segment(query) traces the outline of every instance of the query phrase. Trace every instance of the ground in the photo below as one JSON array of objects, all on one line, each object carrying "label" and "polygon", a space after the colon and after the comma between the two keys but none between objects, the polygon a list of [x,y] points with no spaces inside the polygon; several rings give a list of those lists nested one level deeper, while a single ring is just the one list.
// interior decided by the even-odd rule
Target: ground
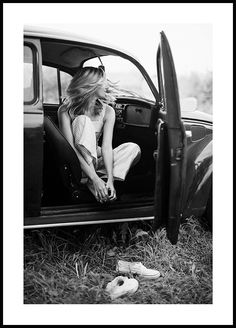
[{"label": "ground", "polygon": [[[127,224],[108,224],[100,226],[90,226],[25,230],[24,243],[24,304],[108,304],[112,303],[121,304],[212,304],[212,235],[205,225],[203,221],[190,217],[180,228],[179,239],[177,245],[172,245],[166,237],[166,230],[162,228],[154,233],[151,229],[151,224],[146,222]],[[148,268],[157,269],[162,274],[158,279],[146,281],[134,276],[139,282],[139,288],[134,294],[118,298],[112,301],[105,290],[107,283],[114,279],[118,274],[115,270],[116,264],[119,259],[130,261],[140,261]]]}]

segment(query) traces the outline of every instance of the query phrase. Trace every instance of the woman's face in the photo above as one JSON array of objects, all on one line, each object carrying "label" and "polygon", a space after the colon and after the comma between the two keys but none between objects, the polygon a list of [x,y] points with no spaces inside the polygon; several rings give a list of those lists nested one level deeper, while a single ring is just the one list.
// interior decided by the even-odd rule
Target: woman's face
[{"label": "woman's face", "polygon": [[108,86],[107,80],[106,79],[102,82],[103,83],[99,85],[95,93],[95,95],[97,98],[106,99],[106,90]]}]

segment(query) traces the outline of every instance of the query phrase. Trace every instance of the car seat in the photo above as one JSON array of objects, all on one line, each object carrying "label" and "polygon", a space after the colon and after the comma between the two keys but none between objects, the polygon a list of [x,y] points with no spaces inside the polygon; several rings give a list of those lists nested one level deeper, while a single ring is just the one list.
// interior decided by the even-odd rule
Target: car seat
[{"label": "car seat", "polygon": [[80,182],[81,182],[82,173],[80,163],[75,151],[71,145],[63,134],[50,117],[46,115],[44,118],[44,123],[45,139],[48,150],[48,153],[50,153],[50,158],[52,163],[52,167],[59,173],[61,179],[62,185],[65,189],[70,200],[74,201],[78,201],[80,199],[81,191],[83,188]]}]

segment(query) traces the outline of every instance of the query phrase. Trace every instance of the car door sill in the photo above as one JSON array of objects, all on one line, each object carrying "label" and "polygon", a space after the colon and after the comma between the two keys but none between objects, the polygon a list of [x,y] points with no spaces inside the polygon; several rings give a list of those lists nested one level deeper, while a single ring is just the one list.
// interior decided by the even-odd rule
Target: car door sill
[{"label": "car door sill", "polygon": [[144,202],[135,204],[130,202],[123,203],[119,205],[118,202],[110,205],[95,204],[88,206],[89,204],[68,206],[56,207],[50,207],[42,208],[40,217],[26,217],[24,223],[24,228],[34,228],[53,227],[65,225],[81,225],[94,224],[118,222],[124,222],[142,220],[152,220],[154,217],[154,207],[153,200],[149,199]]}]

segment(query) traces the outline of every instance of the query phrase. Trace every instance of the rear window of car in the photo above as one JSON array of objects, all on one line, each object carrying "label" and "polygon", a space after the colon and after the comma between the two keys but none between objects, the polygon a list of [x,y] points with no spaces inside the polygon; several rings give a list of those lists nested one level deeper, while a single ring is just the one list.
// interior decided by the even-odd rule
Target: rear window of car
[{"label": "rear window of car", "polygon": [[25,103],[29,103],[33,102],[35,97],[34,88],[34,82],[33,55],[33,51],[31,47],[27,45],[24,45],[24,101]]},{"label": "rear window of car", "polygon": [[43,65],[43,103],[46,104],[52,104],[59,105],[64,97],[66,93],[66,89],[72,78],[72,76],[66,72],[62,71],[57,68],[49,66]]}]

